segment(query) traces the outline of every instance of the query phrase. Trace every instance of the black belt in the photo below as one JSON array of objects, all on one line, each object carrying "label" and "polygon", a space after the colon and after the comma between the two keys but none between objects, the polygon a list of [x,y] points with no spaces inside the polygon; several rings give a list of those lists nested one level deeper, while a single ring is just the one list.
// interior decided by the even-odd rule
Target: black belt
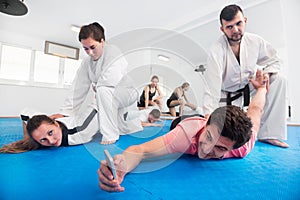
[{"label": "black belt", "polygon": [[[227,105],[232,105],[232,101],[234,101],[242,96],[244,96],[244,106],[248,106],[250,102],[250,90],[249,85],[248,83],[245,87],[234,92],[227,92],[227,96],[226,99],[221,98],[220,102],[225,102],[225,100]],[[237,93],[236,95],[232,96],[231,97],[232,93]]]}]

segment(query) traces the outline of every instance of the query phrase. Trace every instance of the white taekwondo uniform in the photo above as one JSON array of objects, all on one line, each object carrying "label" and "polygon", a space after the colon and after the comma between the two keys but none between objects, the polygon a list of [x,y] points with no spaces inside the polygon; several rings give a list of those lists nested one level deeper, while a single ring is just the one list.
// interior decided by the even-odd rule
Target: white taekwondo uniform
[{"label": "white taekwondo uniform", "polygon": [[[260,130],[258,135],[258,139],[280,139],[287,140],[287,134],[286,118],[287,112],[287,82],[284,76],[279,74],[282,65],[275,49],[267,42],[264,39],[257,35],[249,33],[245,33],[241,41],[240,46],[239,63],[233,52],[225,35],[222,35],[210,50],[207,61],[207,69],[204,73],[204,77],[206,82],[205,91],[203,102],[203,108],[204,114],[210,114],[213,110],[222,105],[219,100],[222,98],[227,97],[228,92],[232,92],[234,96],[236,91],[245,87],[249,82],[249,78],[254,77],[258,68],[262,68],[264,73],[274,73],[270,78],[270,86],[265,107],[263,116],[262,117]],[[243,107],[244,98],[239,98],[231,103],[237,106]],[[255,92],[253,86],[250,84],[251,97]]]},{"label": "white taekwondo uniform", "polygon": [[[138,95],[134,87],[129,84],[128,77],[126,76],[128,63],[119,50],[119,49],[106,43],[103,50],[103,53],[99,59],[95,61],[89,56],[83,59],[81,66],[78,70],[70,92],[66,99],[62,108],[61,109],[61,114],[68,115],[76,114],[85,100],[92,85],[95,96],[98,113],[98,121],[100,133],[102,134],[102,141],[110,141],[119,139],[120,131],[134,132],[140,130],[134,128],[137,126],[130,126],[127,121],[126,124],[119,124],[125,121],[118,120],[118,115],[121,108],[124,113],[124,108],[137,101]],[[127,126],[127,130],[123,128]],[[117,89],[119,87],[122,89]]]}]

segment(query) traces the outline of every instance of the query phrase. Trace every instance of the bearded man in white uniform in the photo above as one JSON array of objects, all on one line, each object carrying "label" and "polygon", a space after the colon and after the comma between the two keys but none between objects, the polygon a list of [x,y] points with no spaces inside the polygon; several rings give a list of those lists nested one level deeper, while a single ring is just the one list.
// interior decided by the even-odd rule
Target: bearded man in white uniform
[{"label": "bearded man in white uniform", "polygon": [[279,74],[281,67],[281,63],[274,48],[264,39],[257,35],[245,32],[245,26],[248,19],[244,16],[241,8],[236,5],[229,5],[222,9],[220,16],[221,27],[220,28],[223,34],[212,47],[209,53],[207,63],[207,71],[204,72],[204,76],[207,83],[204,96],[203,110],[206,117],[216,108],[220,106],[224,103],[228,105],[232,104],[247,108],[250,100],[250,96],[253,96],[254,91],[249,81],[255,74],[258,68],[262,68],[265,80],[269,80],[267,100],[264,110],[264,114],[262,118],[260,130],[258,136],[258,140],[266,143],[285,148],[289,145],[282,141],[287,139],[287,124],[286,126],[287,105],[286,101],[287,95],[287,82],[285,78]]}]

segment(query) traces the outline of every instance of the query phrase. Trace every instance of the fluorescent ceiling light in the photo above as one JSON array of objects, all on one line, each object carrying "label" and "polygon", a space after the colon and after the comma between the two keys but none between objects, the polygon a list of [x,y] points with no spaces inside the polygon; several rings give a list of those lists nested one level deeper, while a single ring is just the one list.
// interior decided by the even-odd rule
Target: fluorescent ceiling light
[{"label": "fluorescent ceiling light", "polygon": [[161,54],[157,56],[159,60],[166,61],[166,62],[170,60],[170,58],[164,55],[161,55]]},{"label": "fluorescent ceiling light", "polygon": [[80,31],[81,26],[80,28],[80,26],[72,25],[71,26],[71,30],[77,33],[81,32]]}]

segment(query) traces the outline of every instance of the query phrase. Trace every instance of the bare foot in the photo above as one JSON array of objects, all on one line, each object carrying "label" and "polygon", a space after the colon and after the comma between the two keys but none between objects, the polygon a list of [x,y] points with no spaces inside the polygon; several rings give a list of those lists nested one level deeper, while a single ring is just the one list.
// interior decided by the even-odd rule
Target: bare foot
[{"label": "bare foot", "polygon": [[288,144],[277,139],[265,139],[261,140],[258,141],[266,143],[283,148],[288,148],[289,146]]},{"label": "bare foot", "polygon": [[101,141],[100,145],[101,144],[106,145],[112,144],[116,142],[116,140],[112,140],[114,141]]}]

